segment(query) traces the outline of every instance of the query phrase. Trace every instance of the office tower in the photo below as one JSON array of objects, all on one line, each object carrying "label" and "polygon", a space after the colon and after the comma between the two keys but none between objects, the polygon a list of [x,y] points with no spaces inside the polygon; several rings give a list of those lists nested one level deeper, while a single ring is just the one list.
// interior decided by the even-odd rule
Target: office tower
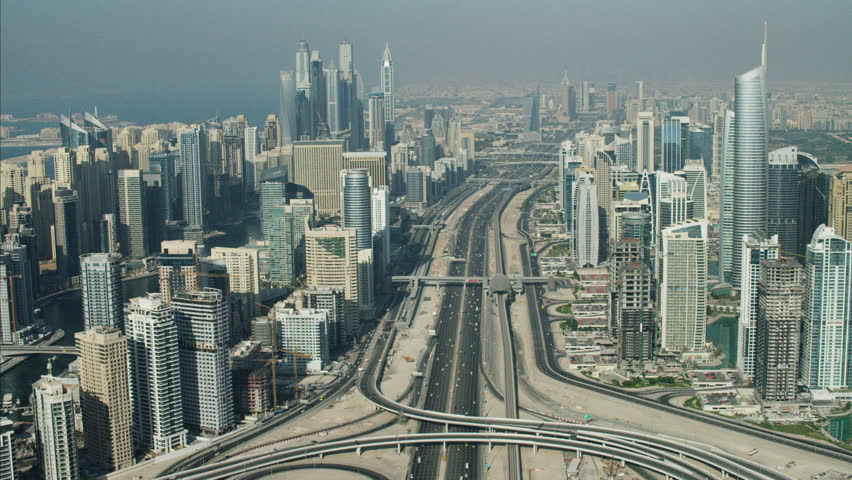
[{"label": "office tower", "polygon": [[268,265],[270,283],[276,287],[287,287],[292,285],[298,276],[304,272],[305,233],[315,214],[312,201],[303,199],[294,199],[287,205],[279,205],[270,208],[267,219],[269,226],[269,235],[268,239],[270,250]]},{"label": "office tower", "polygon": [[436,139],[431,129],[427,129],[422,137],[420,137],[420,149],[418,157],[418,164],[421,166],[431,167],[437,159],[437,144]]},{"label": "office tower", "polygon": [[393,124],[395,119],[395,103],[394,99],[395,81],[394,67],[388,43],[386,46],[383,55],[380,72],[380,78],[381,88],[383,95],[385,123]]},{"label": "office tower", "polygon": [[132,410],[128,376],[128,341],[117,328],[99,326],[74,335],[79,354],[81,404],[84,438],[88,457],[96,463],[110,471],[126,468],[133,464],[132,426]]},{"label": "office tower", "polygon": [[614,139],[615,165],[625,167],[627,171],[636,172],[636,167],[635,160],[633,154],[633,139],[632,134],[626,138],[616,135]]},{"label": "office tower", "polygon": [[119,223],[118,228],[121,250],[124,255],[131,258],[142,258],[146,256],[148,251],[144,225],[145,211],[144,194],[141,170],[118,170]]},{"label": "office tower", "polygon": [[62,145],[62,147],[75,148],[82,145],[88,145],[89,141],[88,136],[88,132],[70,118],[64,115],[60,115],[60,134]]},{"label": "office tower", "polygon": [[53,230],[54,236],[55,257],[57,265],[57,272],[66,279],[79,274],[80,237],[79,226],[79,199],[76,191],[61,187],[54,190],[53,196],[54,218],[55,222]]},{"label": "office tower", "polygon": [[570,121],[572,118],[570,111],[570,89],[572,88],[570,80],[568,77],[568,73],[567,70],[563,72],[563,76],[560,83],[560,89],[561,97],[560,112],[566,115]]},{"label": "office tower", "polygon": [[662,271],[659,294],[659,300],[662,330],[661,339],[661,346],[664,351],[687,353],[700,351],[704,346],[706,331],[707,261],[708,225],[706,220],[688,221],[670,226],[662,231]]},{"label": "office tower", "polygon": [[[296,353],[300,356],[284,355],[289,363],[295,358],[297,364],[296,368],[299,373],[320,372],[330,361],[329,345],[328,322],[329,311],[323,310],[286,308],[285,303],[278,303],[274,308],[277,341],[278,347],[285,351]],[[294,367],[291,363],[288,370],[285,366],[285,372]]]},{"label": "office tower", "polygon": [[325,95],[326,95],[325,75],[322,61],[317,50],[311,50],[309,78],[310,78],[310,88],[308,95],[310,102],[310,119],[311,127],[314,138],[319,137],[329,137],[326,115],[327,104]]},{"label": "office tower", "polygon": [[77,147],[76,152],[76,163],[75,181],[73,187],[78,195],[80,253],[86,253],[94,251],[99,242],[96,236],[98,230],[97,225],[104,213],[114,213],[117,202],[115,195],[117,190],[115,175],[109,153],[105,148],[92,149],[89,145]]},{"label": "office tower", "polygon": [[[181,210],[178,206],[179,196],[179,186],[177,179],[176,167],[179,166],[179,151],[169,151],[161,150],[152,153],[149,157],[150,166],[152,170],[160,173],[164,210],[164,220],[167,221],[178,219],[182,216]],[[154,250],[158,247],[149,244],[149,250]]]},{"label": "office tower", "polygon": [[269,241],[270,217],[272,208],[287,204],[286,185],[286,181],[265,181],[261,182],[260,193],[261,214],[260,217],[262,237],[265,241]]},{"label": "office tower", "polygon": [[372,189],[371,196],[371,227],[373,239],[373,247],[376,254],[375,257],[380,260],[383,266],[389,265],[391,260],[390,225],[390,215],[389,204],[390,190],[388,186],[381,186]]},{"label": "office tower", "polygon": [[756,334],[759,304],[758,294],[761,275],[761,261],[766,260],[774,260],[779,258],[779,249],[778,236],[767,237],[760,233],[748,235],[741,239],[742,256],[744,260],[741,274],[740,311],[738,327],[737,368],[744,375],[754,375]]},{"label": "office tower", "polygon": [[812,390],[849,388],[852,358],[849,354],[852,340],[852,243],[842,238],[830,227],[822,225],[815,232],[807,249],[807,256],[805,268],[806,290],[802,339],[800,378],[803,384]]},{"label": "office tower", "polygon": [[228,308],[222,292],[216,289],[207,288],[201,291],[176,293],[171,302],[177,329],[180,363],[180,381],[184,423],[188,428],[209,434],[218,435],[232,429],[234,425],[233,395],[228,363],[230,336]]},{"label": "office tower", "polygon": [[300,90],[309,90],[311,85],[310,82],[310,56],[311,54],[309,44],[304,40],[300,40],[297,44],[296,59],[296,88]]},{"label": "office tower", "polygon": [[131,299],[127,304],[125,328],[128,344],[131,397],[133,401],[133,431],[136,445],[154,451],[167,453],[186,445],[187,433],[183,425],[180,366],[179,360],[177,327],[169,303],[159,293],[150,293],[145,296]]},{"label": "office tower", "polygon": [[644,95],[644,81],[640,80],[639,81],[635,81],[636,93],[636,97],[640,102],[644,103],[645,96]]},{"label": "office tower", "polygon": [[801,170],[799,185],[799,206],[797,218],[798,228],[798,236],[796,253],[804,257],[813,234],[820,225],[824,224],[829,225],[829,212],[831,176],[826,172],[821,170],[815,158],[809,154],[799,152],[798,159]]},{"label": "office tower", "polygon": [[332,139],[336,139],[343,129],[341,115],[341,104],[342,98],[340,72],[332,63],[325,71],[326,118],[329,134]]},{"label": "office tower", "polygon": [[528,95],[524,101],[524,132],[536,132],[540,130],[540,107],[539,103],[540,99],[540,95],[538,91]]},{"label": "office tower", "polygon": [[600,218],[597,200],[598,196],[594,175],[586,170],[577,170],[577,177],[572,186],[573,202],[573,246],[574,258],[579,267],[595,267],[599,262],[599,226]]},{"label": "office tower", "polygon": [[798,152],[796,147],[788,147],[769,152],[768,156],[769,160],[767,178],[768,187],[767,192],[767,235],[778,235],[781,250],[789,252],[796,252],[798,237],[799,183],[801,176],[801,171],[798,159]]},{"label": "office tower", "polygon": [[706,171],[703,162],[699,159],[697,160],[686,160],[685,166],[676,173],[686,179],[687,183],[688,214],[688,218],[701,219],[707,218],[707,196],[706,192],[707,178]]},{"label": "office tower", "polygon": [[[721,281],[730,282],[732,273],[733,265],[734,235],[733,230],[734,206],[734,148],[735,126],[735,116],[733,111],[727,109],[725,113],[721,155],[720,206],[720,251],[719,256]],[[809,241],[805,240],[803,245]]]},{"label": "office tower", "polygon": [[30,398],[30,404],[33,410],[33,421],[36,431],[36,442],[41,476],[46,480],[74,480],[79,478],[78,457],[74,413],[75,409],[73,395],[59,379],[49,374],[43,376],[33,386],[33,392]]},{"label": "office tower", "polygon": [[53,193],[53,182],[47,177],[28,177],[25,199],[26,204],[32,209],[32,226],[35,232],[38,252],[41,260],[53,259],[53,236],[51,228],[54,224]]},{"label": "office tower", "polygon": [[687,146],[689,118],[684,116],[673,116],[664,120],[661,127],[662,141],[662,167],[665,172],[674,172],[683,168],[685,160],[688,156]]},{"label": "office tower", "polygon": [[14,423],[10,420],[4,417],[0,417],[0,480],[15,480],[17,476],[16,474],[15,461],[14,428],[13,430]]},{"label": "office tower", "polygon": [[293,293],[297,297],[296,306],[301,309],[305,308],[317,310],[323,310],[328,312],[327,323],[329,350],[334,350],[340,346],[343,335],[342,331],[345,319],[344,294],[342,289],[330,287],[319,287],[315,288],[307,288]]},{"label": "office tower", "polygon": [[385,149],[384,141],[385,135],[385,127],[384,100],[383,93],[371,93],[368,97],[368,122],[367,138],[370,148],[374,151],[380,151]]},{"label": "office tower", "polygon": [[568,139],[560,145],[559,168],[559,179],[560,187],[558,193],[558,200],[563,212],[563,220],[567,231],[572,231],[573,225],[573,201],[574,197],[573,190],[576,169],[582,166],[582,158],[577,155],[576,145]]},{"label": "office tower", "polygon": [[852,167],[841,167],[839,172],[831,177],[830,190],[830,198],[828,204],[829,225],[842,237],[849,241],[852,241]]},{"label": "office tower", "polygon": [[354,169],[352,170],[342,170],[340,174],[341,192],[343,209],[343,227],[356,229],[357,234],[357,249],[360,250],[372,248],[371,207],[371,192],[370,177],[367,169]]},{"label": "office tower", "polygon": [[123,304],[124,300],[123,285],[121,279],[121,255],[114,253],[94,253],[81,256],[80,260],[82,275],[82,296],[84,323],[84,328],[88,330],[97,327],[109,327],[121,330],[123,326]]},{"label": "office tower", "polygon": [[405,170],[409,167],[412,148],[411,144],[401,142],[392,146],[390,154],[389,182],[392,194],[396,196],[400,196],[405,194]]},{"label": "office tower", "polygon": [[198,126],[181,131],[179,135],[180,152],[179,165],[183,210],[183,219],[189,226],[204,227],[204,183],[202,162],[204,157],[203,153],[204,131]]},{"label": "office tower", "polygon": [[757,296],[759,305],[756,328],[756,340],[754,360],[754,383],[757,397],[763,401],[772,402],[794,401],[796,398],[799,357],[800,325],[803,299],[805,294],[803,269],[797,261],[792,259],[766,260],[761,262]]},{"label": "office tower", "polygon": [[344,293],[344,321],[341,341],[342,345],[351,345],[358,333],[359,306],[360,300],[358,266],[357,234],[356,229],[328,226],[316,229],[307,230],[305,238],[306,244],[307,286],[312,288],[329,287],[341,289]]},{"label": "office tower", "polygon": [[606,101],[606,113],[608,119],[614,119],[615,112],[618,107],[618,96],[616,90],[616,84],[613,82],[608,82],[607,86]]},{"label": "office tower", "polygon": [[296,97],[296,82],[293,71],[285,71],[281,70],[279,76],[279,90],[280,104],[279,125],[280,129],[279,136],[279,146],[289,145],[298,138],[296,134],[296,107],[295,103]]},{"label": "office tower", "polygon": [[364,169],[368,170],[372,187],[388,186],[387,152],[383,151],[374,151],[372,152],[347,152],[343,153],[343,168],[347,170],[356,169]]},{"label": "office tower", "polygon": [[581,108],[583,112],[590,112],[593,108],[593,99],[592,86],[591,82],[587,81],[583,81],[581,84]]},{"label": "office tower", "polygon": [[340,210],[340,194],[339,173],[343,168],[343,158],[344,140],[319,140],[317,141],[299,141],[294,143],[293,156],[294,162],[293,182],[307,189],[313,196],[314,204],[318,214],[334,214]]},{"label": "office tower", "polygon": [[353,78],[354,65],[353,58],[353,51],[351,43],[345,40],[339,44],[339,60],[341,79],[348,82],[351,82]]},{"label": "office tower", "polygon": [[161,243],[161,252],[158,257],[159,271],[159,290],[162,296],[162,301],[169,304],[176,293],[183,291],[194,291],[199,289],[198,277],[200,273],[196,243],[192,241],[180,240],[166,241]]},{"label": "office tower", "polygon": [[595,187],[597,194],[597,204],[599,211],[599,223],[598,230],[600,238],[599,255],[600,260],[605,259],[608,255],[608,246],[609,234],[608,230],[613,191],[612,172],[615,160],[613,151],[596,151],[594,155],[592,164],[594,172]]},{"label": "office tower", "polygon": [[[748,235],[758,232],[765,232],[767,227],[767,176],[768,172],[767,149],[768,116],[767,111],[766,64],[762,64],[735,78],[735,100],[734,166],[733,217],[732,228],[734,241]],[[743,261],[740,249],[733,248],[731,285],[740,287],[740,274]],[[764,53],[766,49],[766,39],[764,39]]]},{"label": "office tower", "polygon": [[428,167],[420,166],[411,166],[405,169],[405,204],[406,208],[422,208],[428,205],[430,200],[431,180],[431,171]]}]

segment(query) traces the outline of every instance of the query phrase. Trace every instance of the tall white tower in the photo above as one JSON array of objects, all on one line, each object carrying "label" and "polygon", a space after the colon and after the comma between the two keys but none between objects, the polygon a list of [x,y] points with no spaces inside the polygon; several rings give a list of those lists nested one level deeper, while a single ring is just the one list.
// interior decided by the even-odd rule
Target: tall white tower
[{"label": "tall white tower", "polygon": [[394,123],[394,110],[395,106],[394,99],[394,82],[395,84],[394,68],[388,43],[386,43],[381,66],[380,75],[381,87],[384,98],[384,111],[385,123]]}]

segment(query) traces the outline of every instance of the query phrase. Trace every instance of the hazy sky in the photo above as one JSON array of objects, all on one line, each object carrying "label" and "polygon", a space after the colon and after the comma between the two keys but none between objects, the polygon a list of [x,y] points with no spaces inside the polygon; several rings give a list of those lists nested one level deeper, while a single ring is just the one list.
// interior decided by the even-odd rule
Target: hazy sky
[{"label": "hazy sky", "polygon": [[370,86],[376,83],[378,64],[385,40],[390,42],[397,69],[397,84],[469,80],[556,81],[566,67],[575,81],[585,76],[593,80],[726,80],[758,63],[763,19],[769,20],[769,82],[793,80],[852,81],[852,3],[848,0],[793,1],[789,0],[617,0],[586,2],[567,0],[383,0],[237,0],[177,1],[155,0],[0,0],[0,93],[4,112],[28,102],[128,97],[147,102],[180,102],[181,97],[222,99],[224,103],[237,104],[240,97],[267,97],[276,102],[278,69],[293,68],[296,41],[303,36],[327,60],[337,60],[337,43],[346,37],[355,45],[355,62]]}]

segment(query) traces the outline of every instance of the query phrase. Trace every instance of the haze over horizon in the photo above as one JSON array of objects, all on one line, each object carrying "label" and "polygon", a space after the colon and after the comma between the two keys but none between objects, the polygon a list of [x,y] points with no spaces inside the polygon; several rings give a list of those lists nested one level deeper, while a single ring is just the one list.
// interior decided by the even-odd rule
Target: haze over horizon
[{"label": "haze over horizon", "polygon": [[155,0],[137,3],[101,2],[95,6],[51,0],[42,2],[3,1],[0,13],[0,91],[4,111],[77,108],[100,99],[108,111],[118,111],[129,102],[175,106],[203,104],[208,111],[236,109],[241,104],[273,107],[278,94],[277,71],[293,68],[296,42],[304,37],[326,62],[337,61],[337,44],[345,38],[354,43],[356,64],[368,90],[377,83],[378,64],[385,41],[389,41],[397,68],[399,85],[452,83],[557,82],[566,68],[572,80],[725,81],[758,63],[763,21],[769,21],[769,82],[801,81],[852,82],[852,63],[841,61],[852,41],[845,2],[828,0],[807,4],[791,1],[680,3],[615,1],[604,4],[580,5],[544,0],[519,5],[513,2],[476,0],[458,4],[445,0],[388,5],[376,0],[353,3],[328,1],[288,3],[260,0],[246,4],[213,0],[204,6]]}]

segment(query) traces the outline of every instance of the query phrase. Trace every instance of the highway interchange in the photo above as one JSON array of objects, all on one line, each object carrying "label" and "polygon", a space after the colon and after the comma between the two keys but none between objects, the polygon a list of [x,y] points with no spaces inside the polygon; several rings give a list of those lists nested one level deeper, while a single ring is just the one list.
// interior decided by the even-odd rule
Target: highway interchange
[{"label": "highway interchange", "polygon": [[[437,335],[430,343],[432,355],[424,357],[423,380],[415,379],[400,399],[388,399],[380,390],[383,367],[396,334],[395,328],[372,336],[361,375],[342,380],[319,409],[356,384],[365,397],[382,409],[421,421],[417,434],[392,437],[370,437],[387,425],[381,425],[356,435],[268,454],[222,455],[257,432],[199,453],[163,473],[166,478],[224,478],[249,470],[252,479],[281,468],[282,462],[368,448],[393,447],[411,452],[407,478],[482,479],[484,450],[492,444],[514,445],[509,454],[520,445],[575,450],[617,459],[675,478],[717,478],[723,472],[739,478],[784,479],[784,474],[715,449],[699,448],[680,441],[621,430],[551,421],[552,416],[526,408],[522,409],[541,420],[517,419],[517,379],[508,374],[498,387],[509,393],[505,418],[481,417],[481,384],[494,388],[492,380],[481,375],[481,328],[486,299],[482,284],[445,285],[435,328]],[[539,287],[529,285],[524,289],[534,336],[537,368],[554,380],[647,404],[668,412],[735,429],[838,458],[851,459],[849,453],[830,446],[754,430],[739,423],[691,412],[562,372],[557,363],[548,325],[539,308]],[[454,230],[452,256],[466,261],[451,262],[449,276],[482,276],[503,271],[501,248],[494,250],[496,271],[488,272],[488,232],[508,200],[524,187],[508,184],[492,189],[467,210]],[[426,219],[440,223],[461,205],[462,200],[484,186],[484,182],[468,182],[431,211]],[[434,251],[436,233],[425,230],[414,233],[412,242],[420,245],[421,258],[430,259],[419,265],[417,274],[426,274],[431,260],[439,253]],[[404,322],[404,317],[416,312],[420,299],[398,296],[385,321]],[[514,372],[510,322],[500,316],[506,372]],[[538,273],[524,246],[521,253],[526,277]],[[292,417],[281,414],[269,428],[283,425]],[[509,462],[507,479],[521,469],[517,458],[515,467]],[[514,172],[511,177],[527,176],[532,172]],[[499,239],[499,226],[493,234]]]}]

